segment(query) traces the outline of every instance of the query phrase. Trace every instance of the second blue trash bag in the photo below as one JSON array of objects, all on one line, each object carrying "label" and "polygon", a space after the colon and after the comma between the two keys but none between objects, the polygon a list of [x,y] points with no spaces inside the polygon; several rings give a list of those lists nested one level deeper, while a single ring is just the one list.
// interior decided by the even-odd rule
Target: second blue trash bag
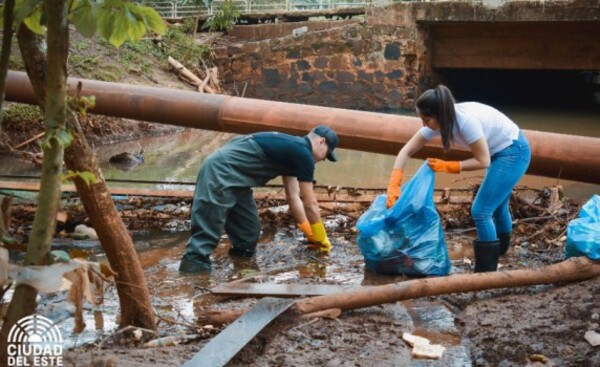
[{"label": "second blue trash bag", "polygon": [[567,240],[565,248],[565,254],[567,258],[575,256],[586,256],[592,260],[600,261],[600,195],[594,195],[581,209],[577,219],[572,220],[567,227]]},{"label": "second blue trash bag", "polygon": [[388,210],[386,206],[386,195],[378,196],[367,211],[358,219],[357,226],[359,233],[357,241],[366,263],[366,267],[373,272],[384,274],[404,274],[414,276],[445,275],[449,273],[451,266],[444,238],[442,223],[433,203],[434,173],[425,162],[412,179],[402,187],[402,194],[393,207]]}]

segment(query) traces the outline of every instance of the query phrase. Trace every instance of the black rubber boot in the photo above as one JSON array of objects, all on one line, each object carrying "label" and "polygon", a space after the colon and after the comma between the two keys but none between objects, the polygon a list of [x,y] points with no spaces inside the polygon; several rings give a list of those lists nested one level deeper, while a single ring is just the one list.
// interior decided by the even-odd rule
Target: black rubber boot
[{"label": "black rubber boot", "polygon": [[479,241],[474,241],[475,261],[475,272],[487,272],[496,271],[497,269],[499,254],[499,241]]},{"label": "black rubber boot", "polygon": [[201,258],[197,257],[190,256],[186,253],[182,258],[179,269],[179,272],[184,273],[192,273],[211,272],[211,267],[212,269],[211,263]]},{"label": "black rubber boot", "polygon": [[508,250],[510,246],[511,234],[511,232],[507,233],[500,233],[498,234],[499,244],[499,255],[505,255]]}]

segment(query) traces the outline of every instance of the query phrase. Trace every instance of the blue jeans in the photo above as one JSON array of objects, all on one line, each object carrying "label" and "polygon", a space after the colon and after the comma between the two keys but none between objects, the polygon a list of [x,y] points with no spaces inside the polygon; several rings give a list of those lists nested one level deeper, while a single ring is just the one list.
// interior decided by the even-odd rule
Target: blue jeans
[{"label": "blue jeans", "polygon": [[496,241],[498,233],[508,233],[512,231],[512,220],[509,208],[509,202],[513,188],[525,173],[530,163],[531,153],[529,143],[521,131],[517,140],[514,140],[512,145],[495,154],[491,158],[491,162],[481,186],[475,198],[471,211],[472,217],[476,226],[479,241]]}]

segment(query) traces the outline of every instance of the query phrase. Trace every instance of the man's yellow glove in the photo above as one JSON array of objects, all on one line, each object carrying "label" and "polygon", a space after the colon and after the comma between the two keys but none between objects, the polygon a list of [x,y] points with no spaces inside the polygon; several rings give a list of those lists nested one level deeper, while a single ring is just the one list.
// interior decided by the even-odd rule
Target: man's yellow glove
[{"label": "man's yellow glove", "polygon": [[299,229],[301,230],[309,241],[313,241],[313,232],[310,224],[308,220],[306,220],[303,222],[298,224]]},{"label": "man's yellow glove", "polygon": [[326,253],[324,254],[329,254],[331,250],[332,246],[327,236],[323,222],[321,221],[310,225],[313,234],[312,238],[312,242],[315,242],[318,246],[311,246],[319,252]]},{"label": "man's yellow glove", "polygon": [[432,158],[427,158],[427,162],[430,168],[435,172],[460,173],[461,169],[461,163],[458,161],[446,161],[438,159]]},{"label": "man's yellow glove", "polygon": [[387,190],[387,196],[386,205],[388,209],[392,207],[395,203],[401,194],[400,186],[402,182],[403,176],[403,169],[393,169],[389,182]]}]

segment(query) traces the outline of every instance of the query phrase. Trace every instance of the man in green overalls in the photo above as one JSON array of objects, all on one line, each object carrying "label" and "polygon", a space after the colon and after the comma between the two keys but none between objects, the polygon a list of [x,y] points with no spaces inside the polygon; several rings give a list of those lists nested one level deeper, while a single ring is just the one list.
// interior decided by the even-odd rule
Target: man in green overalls
[{"label": "man in green overalls", "polygon": [[331,244],[326,234],[313,188],[315,164],[326,158],[331,161],[337,161],[334,151],[340,141],[335,132],[327,126],[320,125],[312,129],[304,138],[276,132],[262,132],[235,138],[207,158],[199,172],[191,214],[191,236],[189,240],[179,268],[181,272],[195,273],[212,270],[210,256],[217,245],[224,229],[232,243],[231,253],[244,256],[253,256],[260,234],[260,223],[252,188],[262,186],[275,177],[282,176],[287,201],[292,215],[297,222],[299,227],[320,253],[330,253]]}]

